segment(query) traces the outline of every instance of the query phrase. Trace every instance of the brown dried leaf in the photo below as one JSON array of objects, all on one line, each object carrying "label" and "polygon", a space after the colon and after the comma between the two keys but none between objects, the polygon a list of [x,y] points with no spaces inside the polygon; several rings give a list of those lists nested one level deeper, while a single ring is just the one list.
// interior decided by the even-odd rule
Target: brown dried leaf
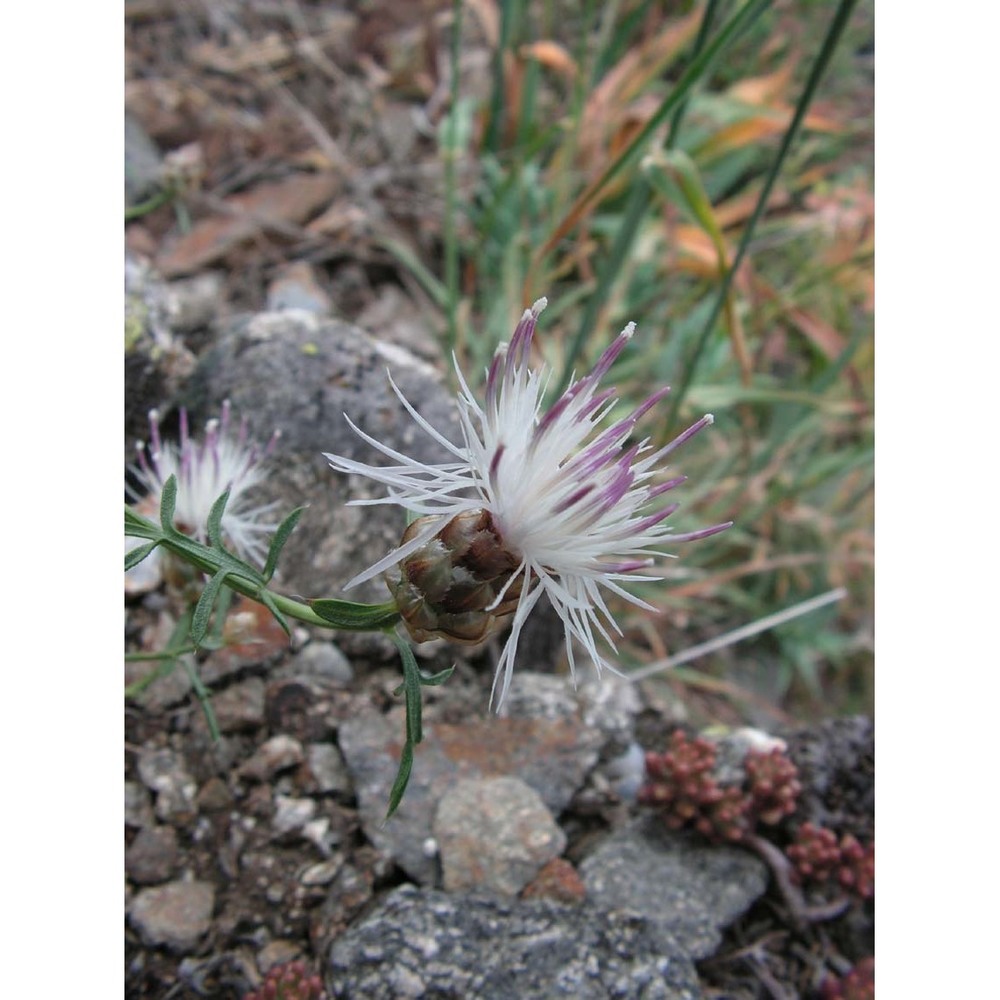
[{"label": "brown dried leaf", "polygon": [[288,62],[293,54],[291,47],[276,33],[271,32],[261,39],[245,41],[234,45],[220,46],[210,41],[193,46],[190,52],[192,61],[202,67],[233,76],[239,76],[249,71],[263,67],[272,67]]},{"label": "brown dried leaf", "polygon": [[333,173],[318,174],[297,174],[278,182],[262,184],[248,192],[225,199],[230,214],[214,216],[196,223],[190,232],[180,237],[157,262],[160,272],[168,278],[194,272],[218,260],[240,243],[268,228],[302,224],[337,194],[340,182]]},{"label": "brown dried leaf", "polygon": [[578,71],[576,62],[565,48],[557,42],[543,40],[522,46],[519,51],[522,57],[534,59],[543,65],[565,76],[571,80],[575,78]]}]

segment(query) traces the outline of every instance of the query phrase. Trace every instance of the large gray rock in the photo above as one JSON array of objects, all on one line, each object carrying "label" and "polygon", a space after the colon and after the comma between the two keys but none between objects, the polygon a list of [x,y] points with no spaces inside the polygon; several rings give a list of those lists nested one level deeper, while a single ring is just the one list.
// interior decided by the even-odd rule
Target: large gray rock
[{"label": "large gray rock", "polygon": [[433,828],[440,851],[444,888],[450,891],[480,888],[513,895],[521,891],[546,863],[559,856],[566,844],[566,837],[536,792],[515,776],[460,781],[443,796],[439,804]]},{"label": "large gray rock", "polygon": [[[383,488],[361,477],[348,477],[334,471],[323,457],[325,451],[372,463],[385,460],[350,429],[344,414],[375,438],[426,462],[448,461],[448,453],[416,426],[390,388],[386,369],[414,407],[441,433],[460,441],[454,399],[432,367],[402,349],[378,343],[356,327],[296,310],[235,319],[221,328],[216,345],[203,355],[185,393],[196,428],[216,413],[227,397],[237,417],[247,417],[253,437],[266,441],[276,428],[283,434],[261,493],[264,500],[278,500],[277,516],[283,516],[299,505],[309,505],[279,562],[280,588],[306,597],[339,596],[348,580],[396,546],[406,524],[403,512],[394,506],[346,507],[346,500],[384,495]],[[377,579],[349,593],[351,600],[385,601],[389,595],[383,583]]]},{"label": "large gray rock", "polygon": [[739,849],[706,845],[667,830],[660,817],[654,815],[641,818],[610,837],[579,867],[591,902],[609,909],[627,909],[652,921],[664,938],[693,958],[706,958],[718,948],[722,929],[739,917],[766,891],[768,877],[765,865],[753,855]]},{"label": "large gray rock", "polygon": [[599,730],[584,725],[569,681],[522,670],[513,680],[508,718],[485,715],[459,723],[439,722],[424,716],[424,740],[417,748],[409,785],[400,807],[388,823],[384,822],[390,791],[397,773],[405,725],[404,710],[400,706],[385,714],[372,707],[341,722],[337,737],[357,792],[359,812],[365,834],[379,849],[392,856],[411,878],[423,884],[435,885],[439,879],[438,860],[427,845],[440,799],[460,780],[514,775],[537,792],[552,814],[558,816],[567,806],[597,760],[605,738]]},{"label": "large gray rock", "polygon": [[214,903],[214,887],[210,883],[202,881],[176,881],[165,885],[141,890],[132,903],[129,914],[131,922],[149,944],[164,946],[176,952],[186,952],[194,949],[200,939],[210,928]]},{"label": "large gray rock", "polygon": [[325,983],[331,996],[340,1000],[392,1000],[423,997],[474,997],[478,1000],[607,1000],[697,1000],[701,995],[694,965],[683,953],[665,948],[656,927],[642,916],[585,906],[567,907],[545,900],[512,900],[480,893],[450,894],[404,886],[390,893],[368,916],[345,932],[331,947]]}]

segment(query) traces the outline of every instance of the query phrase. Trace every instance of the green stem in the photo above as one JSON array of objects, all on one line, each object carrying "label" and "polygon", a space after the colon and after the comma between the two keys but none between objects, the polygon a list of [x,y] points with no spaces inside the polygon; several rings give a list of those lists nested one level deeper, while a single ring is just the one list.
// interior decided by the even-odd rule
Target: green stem
[{"label": "green stem", "polygon": [[457,143],[459,108],[459,66],[463,0],[453,0],[453,17],[450,62],[450,111],[446,129],[444,171],[445,193],[444,244],[445,262],[445,280],[447,295],[447,335],[448,357],[456,352],[458,338],[457,319],[459,288],[459,259],[456,221],[457,207],[457,188],[456,163],[458,156]]},{"label": "green stem", "polygon": [[[166,530],[138,513],[126,505],[125,535],[156,540],[160,546],[211,577],[226,571],[225,584],[228,588],[270,608],[306,624],[328,628],[338,628],[337,624],[314,611],[311,606],[270,590],[260,573],[225,550],[207,546],[173,528]],[[385,616],[397,613],[394,601],[379,605],[349,605],[381,617],[378,627],[385,627]]]},{"label": "green stem", "polygon": [[799,129],[857,0],[840,0],[837,11],[826,34],[820,53],[813,65],[789,126],[784,135],[777,155],[768,174],[752,215],[744,230],[734,259],[720,284],[714,304],[689,359],[683,368],[679,389],[673,395],[666,426],[672,425],[689,388],[710,336],[726,302],[731,285],[747,251],[757,225],[765,209],[772,190],[792,143],[797,136]]},{"label": "green stem", "polygon": [[127,207],[125,211],[125,222],[132,221],[145,215],[167,204],[177,196],[177,190],[173,187],[167,187],[145,201],[133,206]]}]

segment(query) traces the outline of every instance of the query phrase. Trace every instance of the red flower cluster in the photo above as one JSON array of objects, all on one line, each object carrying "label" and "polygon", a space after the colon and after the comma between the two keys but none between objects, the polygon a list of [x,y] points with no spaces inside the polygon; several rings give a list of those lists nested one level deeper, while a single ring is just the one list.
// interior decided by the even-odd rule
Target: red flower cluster
[{"label": "red flower cluster", "polygon": [[267,973],[259,989],[246,995],[243,1000],[327,1000],[321,978],[317,975],[310,975],[304,962],[290,962],[275,966]]},{"label": "red flower cluster", "polygon": [[800,881],[827,882],[834,876],[843,888],[863,899],[874,896],[874,844],[863,846],[855,837],[849,834],[842,837],[838,842],[835,832],[810,823],[804,823],[797,831],[794,844],[788,847],[786,854],[795,867],[795,871]]}]

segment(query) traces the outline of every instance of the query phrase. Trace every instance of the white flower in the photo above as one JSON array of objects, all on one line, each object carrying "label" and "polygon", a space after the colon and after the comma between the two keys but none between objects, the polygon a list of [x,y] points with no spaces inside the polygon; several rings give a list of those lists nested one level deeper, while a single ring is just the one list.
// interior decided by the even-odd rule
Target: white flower
[{"label": "white flower", "polygon": [[[222,520],[223,534],[237,554],[262,564],[266,555],[265,538],[278,526],[264,519],[276,504],[256,505],[247,494],[265,478],[262,462],[271,452],[280,434],[276,431],[264,450],[248,439],[245,417],[234,434],[230,424],[230,403],[223,402],[220,418],[207,421],[203,440],[199,443],[190,436],[186,409],[180,409],[180,443],[164,442],[160,437],[160,414],[155,410],[149,412],[150,442],[137,442],[137,464],[131,469],[146,493],[136,505],[145,514],[157,518],[164,484],[172,474],[177,478],[177,499],[174,519],[177,528],[205,543],[207,536],[207,522],[213,504],[228,487],[230,495]],[[159,584],[159,549],[125,575],[132,578],[132,589],[140,591]],[[144,543],[142,539],[126,537],[126,550]]]},{"label": "white flower", "polygon": [[324,456],[340,472],[361,474],[388,486],[388,497],[351,502],[358,504],[393,503],[421,515],[434,515],[402,545],[349,582],[348,589],[404,561],[439,533],[444,522],[473,510],[489,513],[492,529],[516,566],[487,610],[501,605],[508,591],[517,596],[510,635],[501,656],[492,692],[499,708],[508,692],[521,628],[541,595],[546,594],[564,624],[568,661],[575,680],[574,638],[586,650],[598,671],[608,665],[598,649],[598,635],[615,649],[611,632],[622,634],[605,602],[604,590],[646,609],[656,610],[623,588],[621,581],[663,579],[635,573],[652,565],[663,544],[702,538],[727,528],[732,522],[676,535],[662,522],[678,505],[650,511],[651,501],[682,483],[685,476],[658,482],[668,454],[714,420],[709,413],[664,447],[653,451],[647,440],[629,443],[637,421],[670,391],[658,390],[628,416],[597,432],[615,404],[616,390],[597,388],[635,331],[631,322],[602,355],[591,373],[573,383],[547,411],[541,410],[550,372],[529,367],[530,348],[538,316],[547,303],[543,297],[524,313],[509,344],[500,346],[487,372],[484,405],[480,405],[460,371],[458,404],[463,444],[448,441],[418,413],[389,378],[394,391],[419,427],[454,456],[454,461],[434,466],[419,462],[372,438],[347,418],[356,434],[397,464],[376,467],[331,454]]}]

